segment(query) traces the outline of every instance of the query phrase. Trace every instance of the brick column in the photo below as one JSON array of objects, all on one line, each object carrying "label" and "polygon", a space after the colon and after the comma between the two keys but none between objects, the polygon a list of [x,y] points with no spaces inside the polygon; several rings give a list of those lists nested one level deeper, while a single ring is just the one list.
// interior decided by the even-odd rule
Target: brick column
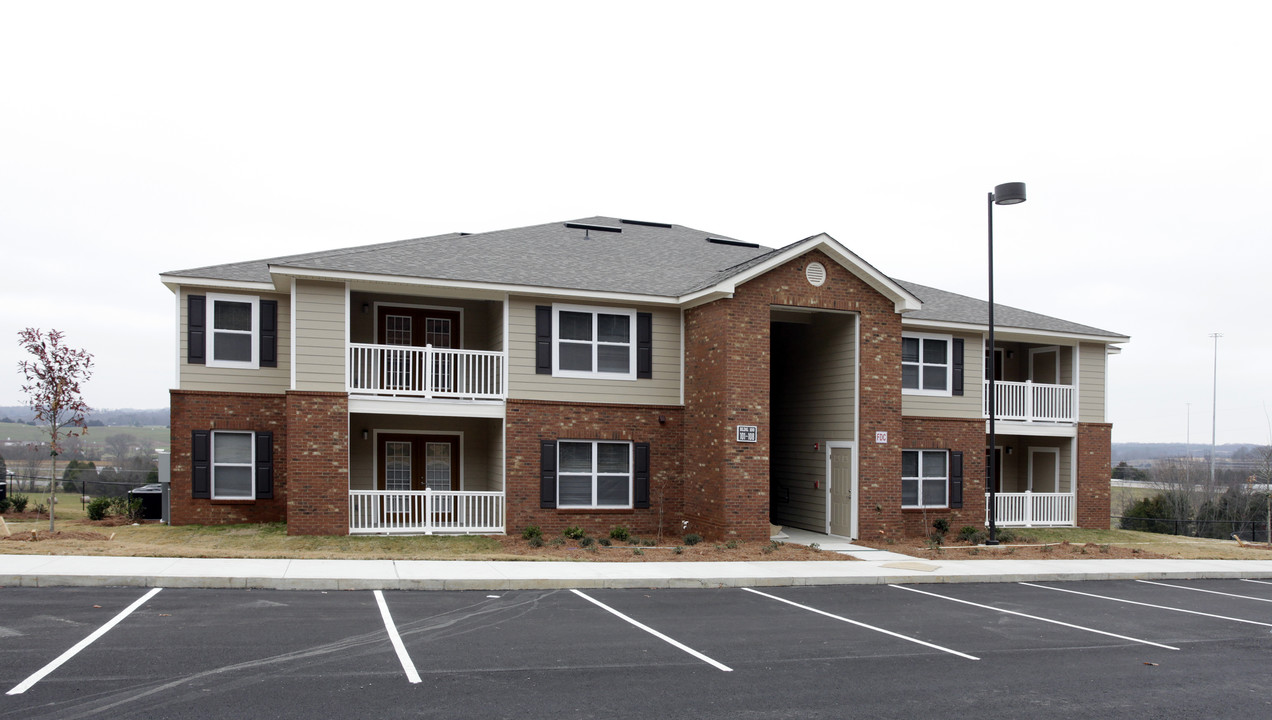
[{"label": "brick column", "polygon": [[1084,528],[1106,529],[1110,527],[1111,501],[1110,483],[1111,475],[1111,423],[1079,423],[1077,437],[1077,526]]},{"label": "brick column", "polygon": [[349,530],[348,505],[349,475],[349,422],[348,397],[346,393],[289,391],[286,395],[288,433],[286,451],[288,466],[287,520],[289,535],[346,535]]}]

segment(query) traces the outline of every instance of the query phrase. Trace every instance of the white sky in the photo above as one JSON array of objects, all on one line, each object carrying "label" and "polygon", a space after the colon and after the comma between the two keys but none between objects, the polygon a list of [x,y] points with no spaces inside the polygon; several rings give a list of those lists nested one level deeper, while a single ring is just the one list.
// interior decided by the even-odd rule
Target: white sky
[{"label": "white sky", "polygon": [[985,298],[985,194],[1002,181],[1028,182],[1029,202],[996,211],[996,294],[1000,302],[1133,336],[1109,365],[1114,441],[1183,441],[1191,420],[1192,442],[1210,441],[1212,332],[1219,332],[1218,442],[1270,442],[1272,332],[1266,315],[1272,220],[1268,3],[700,2],[579,3],[59,2],[0,3],[0,366],[13,369],[0,384],[0,405],[20,404],[17,333],[22,327],[59,328],[97,359],[85,399],[98,408],[163,407],[174,378],[174,301],[157,277],[161,271],[449,232],[490,230],[601,214],[672,222],[775,246],[826,231],[891,276]]}]

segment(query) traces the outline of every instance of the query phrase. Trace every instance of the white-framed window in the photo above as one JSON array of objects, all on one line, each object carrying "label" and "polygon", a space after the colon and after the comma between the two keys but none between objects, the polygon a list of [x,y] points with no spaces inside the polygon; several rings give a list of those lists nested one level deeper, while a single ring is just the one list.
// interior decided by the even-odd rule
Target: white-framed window
[{"label": "white-framed window", "polygon": [[929,508],[937,507],[943,508],[948,506],[949,462],[949,453],[945,450],[902,450],[902,507]]},{"label": "white-framed window", "polygon": [[211,436],[211,451],[210,455],[211,477],[211,499],[255,499],[255,450],[254,433],[238,431],[212,431]]},{"label": "white-framed window", "polygon": [[211,367],[255,369],[259,367],[259,298],[254,296],[217,294],[209,293],[207,297],[206,314],[206,327],[208,335],[208,349],[206,365]]},{"label": "white-framed window", "polygon": [[947,396],[952,395],[953,344],[952,336],[922,333],[902,333],[902,393],[911,394]]},{"label": "white-framed window", "polygon": [[564,377],[622,379],[636,380],[636,312],[632,310],[586,306],[554,305],[552,314],[553,376]]},{"label": "white-framed window", "polygon": [[558,464],[557,489],[557,508],[632,508],[633,455],[631,442],[572,440],[557,441]]}]

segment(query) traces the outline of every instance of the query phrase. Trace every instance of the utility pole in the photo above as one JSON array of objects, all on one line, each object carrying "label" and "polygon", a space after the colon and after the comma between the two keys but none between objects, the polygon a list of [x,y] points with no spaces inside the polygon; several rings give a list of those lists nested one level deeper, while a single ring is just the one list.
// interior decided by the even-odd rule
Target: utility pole
[{"label": "utility pole", "polygon": [[1212,333],[1208,335],[1214,340],[1214,351],[1212,389],[1212,443],[1210,461],[1210,476],[1208,494],[1213,495],[1215,483],[1216,443],[1217,409],[1217,347],[1218,339],[1222,337],[1222,333]]}]

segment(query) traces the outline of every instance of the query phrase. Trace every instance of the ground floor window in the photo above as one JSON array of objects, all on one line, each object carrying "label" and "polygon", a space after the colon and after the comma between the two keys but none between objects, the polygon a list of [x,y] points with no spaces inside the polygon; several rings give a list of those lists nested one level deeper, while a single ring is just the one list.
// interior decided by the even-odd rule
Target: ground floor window
[{"label": "ground floor window", "polygon": [[241,500],[268,499],[273,497],[273,432],[257,432],[237,430],[194,430],[192,434],[191,457],[191,497],[218,500]]},{"label": "ground floor window", "polygon": [[949,453],[944,450],[903,450],[902,459],[902,507],[948,507],[949,461]]},{"label": "ground floor window", "polygon": [[563,440],[558,442],[558,463],[557,506],[563,508],[631,508],[632,486],[632,444],[628,442]]}]

